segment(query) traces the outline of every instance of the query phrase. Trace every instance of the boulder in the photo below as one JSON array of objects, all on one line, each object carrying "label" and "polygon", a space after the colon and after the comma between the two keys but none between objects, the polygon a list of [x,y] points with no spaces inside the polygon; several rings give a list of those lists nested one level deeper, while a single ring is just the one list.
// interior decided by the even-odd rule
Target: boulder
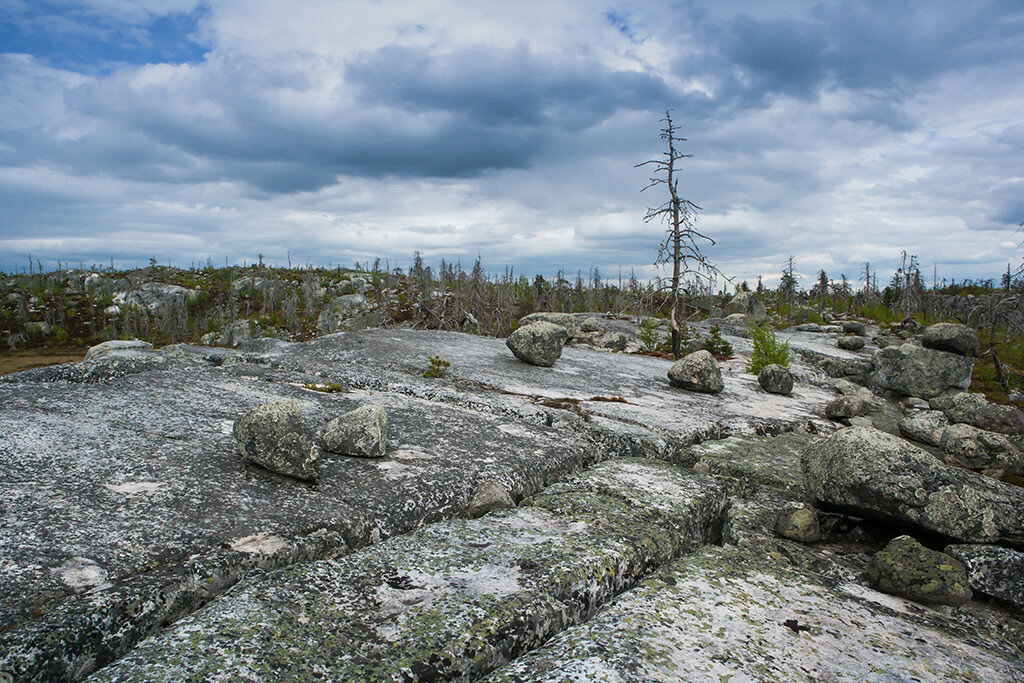
[{"label": "boulder", "polygon": [[872,584],[880,590],[926,604],[942,604],[959,606],[971,599],[972,593],[968,585],[967,572],[962,562],[947,554],[926,548],[910,536],[903,535],[891,540],[885,548],[872,556],[867,568],[867,574]]},{"label": "boulder", "polygon": [[1024,545],[1024,488],[1001,482],[972,471],[948,466],[917,446],[899,438],[869,427],[853,427],[840,430],[804,449],[801,459],[807,493],[819,505],[864,516],[913,525],[963,542],[1004,543],[1017,546]]},{"label": "boulder", "polygon": [[740,291],[736,294],[724,308],[724,312],[727,316],[734,314],[741,314],[753,321],[758,322],[767,319],[767,311],[765,306],[753,293]]},{"label": "boulder", "polygon": [[967,389],[972,375],[973,363],[971,359],[948,352],[918,347],[911,344],[904,344],[898,347],[886,347],[875,355],[875,369],[871,377],[876,386],[902,394],[928,399],[938,396],[949,388]]},{"label": "boulder", "polygon": [[850,358],[828,357],[818,359],[815,364],[830,377],[836,378],[849,377],[861,378],[864,382],[873,369],[874,365],[872,360],[857,358]]},{"label": "boulder", "polygon": [[323,448],[328,451],[345,455],[374,458],[383,457],[386,453],[387,413],[382,406],[375,404],[368,404],[355,409],[330,421],[326,426],[322,441]]},{"label": "boulder", "polygon": [[153,349],[153,345],[148,342],[137,340],[113,340],[90,347],[84,359],[85,362],[96,361],[114,355],[125,355],[125,352],[131,353],[132,352],[144,351]]},{"label": "boulder", "polygon": [[298,403],[293,400],[283,401],[261,405],[245,414],[235,422],[233,432],[243,458],[272,471],[307,481],[316,480],[319,452],[314,442],[312,431],[305,423]]},{"label": "boulder", "polygon": [[942,440],[943,433],[949,425],[949,421],[941,411],[923,411],[904,418],[897,424],[900,434],[906,438],[934,447],[939,447]]},{"label": "boulder", "polygon": [[537,312],[525,316],[519,320],[519,328],[524,327],[539,322],[543,322],[553,324],[564,328],[567,334],[567,341],[579,335],[580,331],[579,327],[573,314],[568,313],[546,312]]},{"label": "boulder", "polygon": [[1024,413],[1014,407],[989,403],[981,393],[962,393],[952,397],[952,406],[947,409],[945,413],[951,422],[969,424],[977,428],[1009,435],[1024,435]]},{"label": "boulder", "polygon": [[561,355],[563,346],[569,336],[565,327],[543,321],[537,321],[518,328],[506,339],[506,344],[516,357],[522,361],[535,366],[548,367],[553,366]]},{"label": "boulder", "polygon": [[979,348],[978,334],[971,328],[965,325],[950,323],[938,323],[929,326],[924,330],[921,342],[923,347],[945,351],[967,356],[976,356]]},{"label": "boulder", "polygon": [[794,384],[794,374],[787,368],[778,364],[770,364],[761,370],[758,376],[758,381],[760,385],[765,391],[775,394],[787,395],[791,394]]},{"label": "boulder", "polygon": [[25,330],[28,334],[36,336],[47,336],[51,334],[52,330],[52,326],[46,322],[41,322],[34,321],[30,322],[26,322],[24,325]]},{"label": "boulder", "polygon": [[797,331],[816,333],[821,333],[825,332],[825,328],[821,325],[816,323],[802,323],[793,326],[791,329]]},{"label": "boulder", "polygon": [[954,544],[946,547],[944,551],[964,564],[967,572],[969,586],[972,590],[1013,604],[1020,608],[1024,608],[1024,553],[999,546],[966,544]]},{"label": "boulder", "polygon": [[733,314],[728,314],[724,320],[725,323],[733,326],[744,326],[748,325],[748,321],[749,319],[747,315],[740,313],[735,313]]},{"label": "boulder", "polygon": [[866,341],[864,337],[851,335],[841,336],[837,341],[837,347],[841,349],[854,351],[862,349],[865,345]]},{"label": "boulder", "polygon": [[1006,435],[979,429],[967,424],[953,424],[946,428],[941,435],[939,445],[944,458],[948,464],[975,469],[1004,469],[1017,474],[1024,474],[1024,456]]},{"label": "boulder", "polygon": [[501,483],[493,479],[487,479],[480,483],[470,502],[467,513],[470,518],[478,518],[492,511],[516,506],[507,489]]},{"label": "boulder", "polygon": [[849,333],[858,336],[863,337],[867,335],[867,325],[863,322],[855,320],[847,320],[842,322],[842,329],[844,333]]},{"label": "boulder", "polygon": [[714,394],[723,391],[724,387],[721,371],[713,355],[704,349],[689,354],[672,365],[668,372],[668,377],[672,385],[691,391]]},{"label": "boulder", "polygon": [[868,412],[868,405],[860,395],[856,394],[851,394],[838,397],[827,404],[825,408],[825,414],[829,419],[836,420],[841,420],[859,416]]},{"label": "boulder", "polygon": [[822,539],[817,514],[814,508],[800,502],[791,501],[785,505],[776,518],[775,527],[776,534],[785,538],[803,543],[812,543]]}]

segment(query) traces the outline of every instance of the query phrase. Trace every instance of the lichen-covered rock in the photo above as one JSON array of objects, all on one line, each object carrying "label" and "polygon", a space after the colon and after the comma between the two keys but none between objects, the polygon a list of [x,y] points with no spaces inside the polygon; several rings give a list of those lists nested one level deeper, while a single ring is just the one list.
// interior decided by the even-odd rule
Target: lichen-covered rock
[{"label": "lichen-covered rock", "polygon": [[84,361],[95,361],[103,358],[112,356],[125,355],[123,352],[141,351],[153,349],[153,345],[148,342],[137,340],[113,340],[90,347],[86,354]]},{"label": "lichen-covered rock", "polygon": [[829,419],[838,420],[848,419],[865,414],[868,410],[868,404],[860,394],[849,394],[837,397],[826,405],[825,410],[825,414]]},{"label": "lichen-covered rock", "polygon": [[387,413],[383,406],[375,404],[361,406],[332,420],[327,424],[322,440],[323,448],[328,451],[345,455],[374,458],[386,456]]},{"label": "lichen-covered rock", "polygon": [[937,396],[950,388],[966,389],[970,383],[973,366],[971,359],[948,352],[918,347],[912,344],[904,344],[898,347],[886,347],[875,355],[875,368],[872,377],[878,387],[899,393],[929,399]]},{"label": "lichen-covered rock", "polygon": [[1024,488],[1000,482],[971,471],[948,466],[930,454],[902,439],[869,427],[853,427],[840,430],[826,438],[812,444],[803,452],[801,460],[807,492],[820,506],[917,526],[964,542],[1005,543],[1017,546],[1024,545]]},{"label": "lichen-covered rock", "polygon": [[725,307],[724,312],[727,316],[737,314],[743,314],[747,319],[757,322],[764,321],[767,317],[767,311],[765,306],[753,293],[741,291],[734,295],[733,297]]},{"label": "lichen-covered rock", "polygon": [[570,313],[546,312],[537,312],[525,316],[519,320],[518,324],[520,328],[539,322],[544,322],[556,325],[565,329],[568,341],[579,335],[580,329],[575,317]]},{"label": "lichen-covered rock", "polygon": [[511,507],[515,505],[505,486],[495,479],[488,479],[481,482],[471,499],[467,513],[471,518],[478,518],[492,511]]},{"label": "lichen-covered rock", "polygon": [[966,544],[954,544],[946,547],[945,552],[962,562],[966,567],[969,585],[972,590],[1013,604],[1020,608],[1024,608],[1024,552],[998,546]]},{"label": "lichen-covered rock", "polygon": [[725,389],[721,371],[713,355],[704,349],[692,353],[675,362],[668,371],[668,377],[672,385],[691,391],[706,393],[719,393]]},{"label": "lichen-covered rock", "polygon": [[544,321],[537,321],[520,327],[511,334],[506,341],[507,346],[517,358],[529,364],[544,367],[552,367],[561,355],[563,346],[569,336],[565,327]]},{"label": "lichen-covered rock", "polygon": [[319,452],[314,442],[312,432],[305,422],[297,402],[292,399],[258,406],[234,422],[233,432],[243,458],[272,471],[304,480],[316,480]]},{"label": "lichen-covered rock", "polygon": [[865,337],[867,334],[867,327],[865,323],[857,320],[846,320],[842,322],[842,328],[843,332],[855,335],[859,337]]},{"label": "lichen-covered rock", "polygon": [[959,606],[971,599],[972,594],[967,581],[967,575],[964,565],[952,556],[926,548],[910,536],[904,535],[891,540],[885,548],[872,556],[867,568],[867,574],[872,584],[882,591],[927,604],[943,604]]},{"label": "lichen-covered rock", "polygon": [[785,505],[776,518],[775,531],[779,536],[803,543],[812,543],[821,539],[820,527],[816,511],[811,507],[801,502],[790,502]]},{"label": "lichen-covered rock", "polygon": [[1024,473],[1024,453],[1005,435],[980,429],[970,425],[957,423],[949,426],[941,434],[939,446],[947,463],[973,469],[1004,469],[1019,475]]},{"label": "lichen-covered rock", "polygon": [[758,381],[761,387],[766,391],[773,394],[788,395],[792,393],[794,382],[794,374],[787,368],[777,364],[770,364],[761,370],[758,376]]},{"label": "lichen-covered rock", "polygon": [[866,379],[874,367],[873,361],[868,359],[846,358],[832,357],[830,358],[822,358],[817,361],[817,366],[829,376],[835,378],[853,377],[862,380]]},{"label": "lichen-covered rock", "polygon": [[979,345],[978,335],[973,329],[965,325],[950,323],[938,323],[929,326],[924,330],[921,340],[922,345],[927,348],[936,349],[967,356],[977,356]]},{"label": "lichen-covered rock", "polygon": [[862,349],[865,345],[866,341],[864,337],[853,335],[846,335],[838,338],[837,343],[837,347],[841,349],[854,351]]},{"label": "lichen-covered rock", "polygon": [[952,397],[952,405],[946,411],[946,416],[951,422],[969,424],[980,429],[1011,435],[1024,435],[1024,412],[1012,406],[994,404],[987,401],[983,394],[977,393],[962,393]]},{"label": "lichen-covered rock", "polygon": [[940,447],[943,433],[950,423],[942,411],[929,410],[915,413],[900,420],[898,427],[901,435],[914,441],[935,447]]}]

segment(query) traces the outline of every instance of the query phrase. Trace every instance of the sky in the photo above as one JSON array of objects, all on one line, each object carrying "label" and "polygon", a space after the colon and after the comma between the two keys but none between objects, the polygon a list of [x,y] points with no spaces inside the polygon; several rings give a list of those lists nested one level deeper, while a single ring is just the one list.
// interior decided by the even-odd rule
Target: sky
[{"label": "sky", "polygon": [[705,256],[731,278],[774,284],[790,256],[806,288],[820,270],[858,283],[867,261],[884,283],[906,253],[916,255],[926,278],[986,279],[1022,262],[1017,225],[1024,220],[1024,2],[941,0],[638,2],[551,0],[0,0],[0,270],[21,271],[30,262],[134,266],[155,259],[178,266],[251,262],[352,266],[379,257],[406,268],[417,250],[430,265],[443,259],[528,274],[598,269],[606,278],[632,272],[649,278],[666,226],[642,220],[647,209],[667,199],[658,187],[642,192],[652,169],[635,165],[663,154],[659,122],[669,109],[683,137],[679,193],[700,207],[698,228],[716,243],[704,243]]}]

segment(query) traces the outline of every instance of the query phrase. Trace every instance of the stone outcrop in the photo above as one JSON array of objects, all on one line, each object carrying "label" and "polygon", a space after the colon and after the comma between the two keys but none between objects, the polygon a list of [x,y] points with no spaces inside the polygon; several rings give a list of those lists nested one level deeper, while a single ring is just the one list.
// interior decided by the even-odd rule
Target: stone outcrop
[{"label": "stone outcrop", "polygon": [[565,327],[548,322],[537,321],[518,328],[506,339],[506,344],[516,357],[522,361],[531,365],[546,367],[552,367],[561,355],[563,346],[568,337]]},{"label": "stone outcrop", "polygon": [[977,332],[966,325],[950,323],[938,323],[926,327],[921,338],[922,345],[926,348],[941,350],[967,356],[977,356],[979,345]]},{"label": "stone outcrop", "polygon": [[300,407],[294,400],[287,400],[257,407],[235,421],[233,431],[243,458],[274,472],[305,480],[316,479],[319,452],[313,440],[312,432],[305,423]]},{"label": "stone outcrop", "polygon": [[85,361],[96,361],[104,358],[119,357],[124,357],[132,351],[149,350],[154,347],[151,343],[138,340],[113,340],[90,347],[85,356]]},{"label": "stone outcrop", "polygon": [[948,389],[966,390],[970,383],[973,366],[973,360],[951,353],[904,344],[898,347],[886,347],[875,355],[875,367],[872,378],[876,386],[898,393],[928,399],[938,396]]},{"label": "stone outcrop", "polygon": [[713,355],[704,349],[687,355],[673,364],[668,373],[668,377],[672,385],[691,391],[706,393],[720,393],[724,388],[721,371]]},{"label": "stone outcrop", "polygon": [[964,542],[1003,543],[1019,546],[1024,545],[1024,488],[1000,482],[971,471],[945,465],[927,452],[897,437],[866,427],[850,427],[840,431],[803,451],[802,462],[808,494],[820,504],[836,509],[916,526]]}]

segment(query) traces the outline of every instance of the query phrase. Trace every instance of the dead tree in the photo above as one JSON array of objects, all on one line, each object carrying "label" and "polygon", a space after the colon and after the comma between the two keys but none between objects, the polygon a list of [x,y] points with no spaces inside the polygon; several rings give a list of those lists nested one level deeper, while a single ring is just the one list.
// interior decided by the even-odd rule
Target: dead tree
[{"label": "dead tree", "polygon": [[655,265],[672,262],[672,276],[668,285],[662,285],[659,277],[659,290],[669,289],[671,294],[671,327],[673,356],[678,359],[681,353],[682,338],[680,326],[680,284],[687,275],[694,275],[700,279],[710,280],[713,275],[721,274],[719,270],[709,262],[700,249],[700,240],[715,244],[713,239],[697,231],[698,211],[703,209],[679,195],[677,162],[693,155],[681,153],[677,145],[688,140],[680,137],[671,117],[671,111],[666,111],[659,137],[667,147],[660,159],[651,159],[635,165],[636,168],[651,165],[655,168],[649,183],[641,191],[664,185],[668,192],[668,200],[658,206],[648,209],[643,222],[659,219],[667,224],[666,238],[660,245]]}]

